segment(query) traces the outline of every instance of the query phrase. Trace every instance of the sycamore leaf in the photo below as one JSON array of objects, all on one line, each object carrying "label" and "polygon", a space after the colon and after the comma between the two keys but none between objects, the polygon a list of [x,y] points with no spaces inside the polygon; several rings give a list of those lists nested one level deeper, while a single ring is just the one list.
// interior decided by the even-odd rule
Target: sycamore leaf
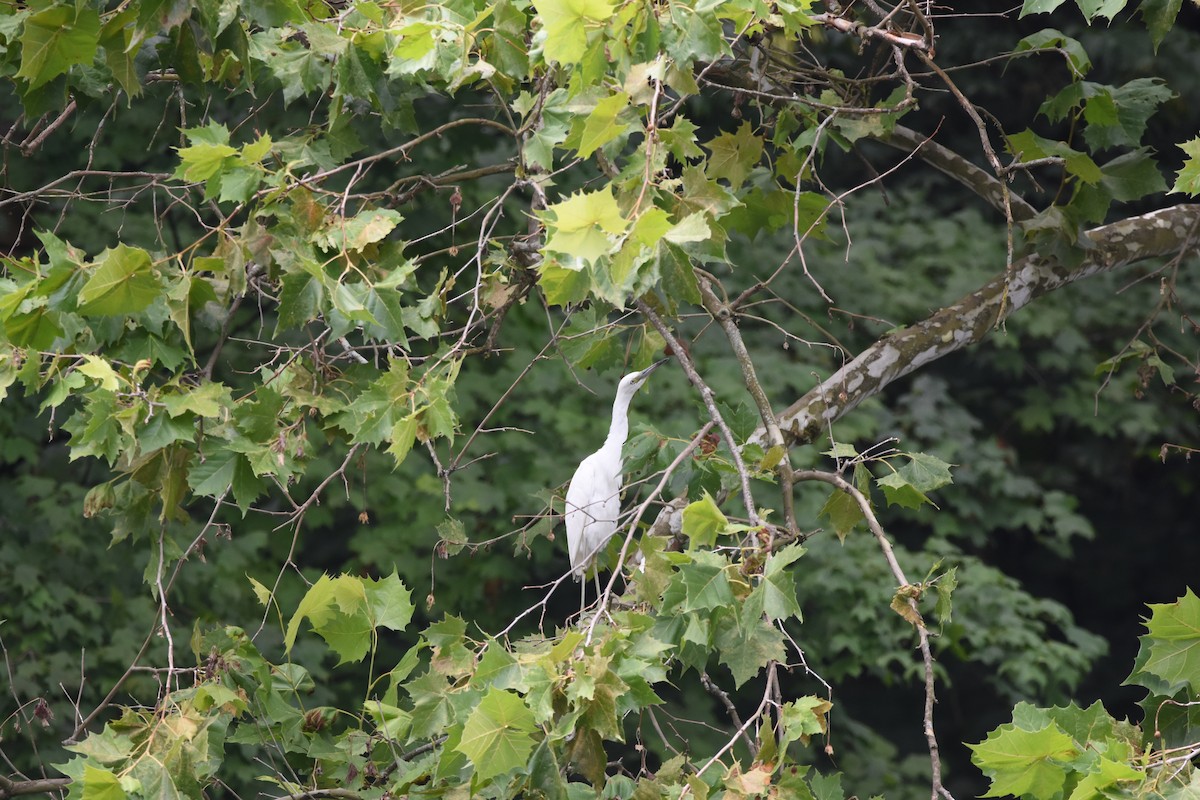
[{"label": "sycamore leaf", "polygon": [[378,579],[364,579],[364,587],[372,625],[377,628],[382,627],[397,631],[403,631],[411,620],[414,612],[414,606],[411,600],[411,590],[405,586],[394,569],[391,575]]},{"label": "sycamore leaf", "polygon": [[806,550],[798,544],[792,543],[768,557],[764,570],[762,579],[754,589],[752,593],[761,593],[763,610],[770,620],[786,619],[793,616],[801,618],[801,610],[797,598],[797,586],[794,574],[787,570],[788,566],[805,554]]},{"label": "sycamore leaf", "polygon": [[809,695],[784,704],[781,713],[783,732],[779,745],[780,752],[784,752],[788,744],[798,740],[807,745],[811,736],[826,733],[828,728],[828,714],[832,707],[832,703],[819,697]]},{"label": "sycamore leaf", "polygon": [[124,800],[128,796],[121,785],[119,778],[111,771],[94,767],[90,763],[84,765],[82,784],[82,793],[90,800]]},{"label": "sycamore leaf", "polygon": [[683,583],[686,597],[684,611],[704,610],[731,605],[735,600],[727,577],[725,568],[729,566],[729,562],[721,555],[710,551],[698,551],[692,555],[693,563],[680,566],[678,573]]},{"label": "sycamore leaf", "polygon": [[782,661],[785,657],[783,635],[779,629],[757,616],[742,615],[731,619],[727,619],[717,635],[716,643],[720,651],[720,661],[731,670],[736,686],[740,686],[752,678],[771,661]]},{"label": "sycamore leaf", "polygon": [[1101,180],[1103,174],[1099,166],[1086,154],[1075,150],[1065,143],[1044,138],[1027,129],[1021,132],[1007,136],[1009,152],[1024,162],[1049,157],[1061,158],[1067,172],[1087,184],[1093,184]]},{"label": "sycamore leaf", "polygon": [[115,248],[107,250],[99,256],[96,262],[98,266],[79,292],[80,313],[87,315],[130,315],[145,309],[162,293],[162,286],[153,270],[150,255],[144,250],[120,244]]},{"label": "sycamore leaf", "polygon": [[1183,597],[1174,603],[1164,604],[1150,604],[1151,616],[1146,623],[1151,654],[1144,667],[1145,671],[1162,679],[1173,687],[1188,683],[1194,692],[1200,692],[1200,599],[1189,588]]},{"label": "sycamore leaf", "polygon": [[536,727],[533,714],[519,696],[512,692],[492,687],[470,714],[463,729],[461,740],[455,749],[468,757],[474,765],[477,779],[483,781],[525,765],[534,745],[532,734]]},{"label": "sycamore leaf", "polygon": [[227,449],[219,449],[211,453],[201,462],[197,456],[187,475],[188,484],[196,494],[211,497],[221,497],[227,490],[231,490],[239,508],[245,511],[262,492],[264,488],[263,484],[255,474],[251,465],[243,454]]},{"label": "sycamore leaf", "polygon": [[21,41],[22,45],[20,67],[15,76],[28,80],[30,90],[36,89],[76,65],[91,64],[97,49],[100,32],[100,16],[90,4],[80,3],[67,5],[53,5],[25,19]]},{"label": "sycamore leaf", "polygon": [[546,60],[566,64],[574,64],[580,61],[586,49],[588,27],[595,27],[607,23],[613,12],[613,6],[604,0],[540,0],[536,4],[537,11],[542,20],[546,36],[544,52]]},{"label": "sycamore leaf", "polygon": [[705,491],[701,500],[696,501],[685,507],[682,513],[682,524],[684,534],[689,537],[692,547],[711,547],[715,545],[717,536],[724,532],[728,524],[728,520],[720,510],[711,496]]},{"label": "sycamore leaf", "polygon": [[549,207],[543,212],[543,218],[547,220],[550,233],[545,244],[545,249],[593,262],[612,249],[612,237],[622,235],[629,227],[629,221],[624,218],[616,204],[610,184],[595,192],[581,192]]},{"label": "sycamore leaf", "polygon": [[581,301],[586,298],[591,287],[591,281],[586,271],[579,269],[572,269],[562,265],[557,259],[547,258],[539,268],[539,283],[546,301],[550,305],[564,306]]},{"label": "sycamore leaf", "polygon": [[585,120],[577,154],[582,158],[587,158],[598,149],[617,138],[629,128],[629,124],[618,122],[619,115],[629,106],[629,97],[622,91],[599,101]]},{"label": "sycamore leaf", "polygon": [[934,613],[940,623],[943,627],[952,620],[952,595],[957,585],[957,567],[952,567],[939,577],[935,585],[937,595]]},{"label": "sycamore leaf", "polygon": [[1171,189],[1171,193],[1185,193],[1195,197],[1200,196],[1200,136],[1178,146],[1186,153],[1186,158]]},{"label": "sycamore leaf", "polygon": [[743,122],[736,133],[723,132],[704,145],[711,153],[705,172],[710,180],[723,179],[729,181],[731,187],[736,190],[741,187],[752,168],[757,164],[762,154],[764,139],[754,134],[749,122]]},{"label": "sycamore leaf", "polygon": [[327,228],[314,237],[317,244],[324,249],[329,250],[360,252],[370,244],[381,241],[398,225],[402,218],[400,213],[391,209],[373,209],[362,212],[351,218],[335,218]]},{"label": "sycamore leaf", "polygon": [[181,162],[176,176],[188,181],[197,182],[206,181],[221,171],[225,164],[226,159],[236,154],[238,150],[226,143],[218,144],[199,144],[177,149]]},{"label": "sycamore leaf", "polygon": [[1177,17],[1182,5],[1182,0],[1144,0],[1137,9],[1141,14],[1150,34],[1154,51],[1156,53],[1161,42],[1166,35],[1174,26]]},{"label": "sycamore leaf", "polygon": [[1064,763],[1077,756],[1079,752],[1071,738],[1052,722],[1037,731],[1024,730],[1013,724],[1006,724],[995,730],[981,743],[967,746],[972,750],[972,760],[991,780],[990,789],[983,797],[1025,796],[1040,800],[1054,800],[1063,789],[1068,774]]}]

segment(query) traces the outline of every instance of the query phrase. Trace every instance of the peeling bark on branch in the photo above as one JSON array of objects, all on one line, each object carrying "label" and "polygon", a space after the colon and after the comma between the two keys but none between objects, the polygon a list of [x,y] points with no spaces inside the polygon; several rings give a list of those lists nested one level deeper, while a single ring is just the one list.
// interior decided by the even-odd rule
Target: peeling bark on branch
[{"label": "peeling bark on branch", "polygon": [[[778,418],[790,445],[811,443],[827,430],[829,425],[894,381],[935,360],[982,340],[1009,316],[1041,296],[1073,282],[1150,258],[1172,255],[1193,247],[1200,227],[1200,204],[1173,206],[1093,229],[1085,234],[1093,246],[1081,264],[1070,268],[1037,253],[1014,262],[1011,274],[1001,274],[976,291],[943,308],[921,322],[883,337],[784,411]],[[760,443],[767,441],[764,429],[758,429],[751,440]]]}]

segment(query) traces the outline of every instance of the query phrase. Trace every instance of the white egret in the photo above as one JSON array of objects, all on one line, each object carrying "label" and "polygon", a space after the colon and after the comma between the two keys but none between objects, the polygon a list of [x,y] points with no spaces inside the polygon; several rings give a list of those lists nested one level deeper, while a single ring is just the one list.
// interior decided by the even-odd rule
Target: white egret
[{"label": "white egret", "polygon": [[[620,493],[622,485],[622,448],[628,436],[628,410],[632,398],[654,370],[668,359],[661,359],[643,370],[626,375],[619,382],[613,407],[610,429],[603,446],[580,463],[568,487],[565,503],[565,524],[571,566],[576,580],[581,580],[595,556],[607,543],[617,530],[620,513]],[[599,594],[599,581],[597,576],[597,590]]]}]

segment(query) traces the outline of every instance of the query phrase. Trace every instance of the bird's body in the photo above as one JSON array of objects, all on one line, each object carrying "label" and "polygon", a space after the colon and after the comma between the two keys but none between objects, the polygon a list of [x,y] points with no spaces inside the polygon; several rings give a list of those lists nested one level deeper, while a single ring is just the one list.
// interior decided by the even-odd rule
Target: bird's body
[{"label": "bird's body", "polygon": [[603,446],[580,463],[568,487],[565,504],[565,521],[571,567],[577,580],[582,578],[595,556],[607,543],[617,530],[620,514],[620,493],[622,485],[621,452],[628,434],[628,409],[633,396],[663,359],[640,371],[626,375],[618,385],[609,432]]}]

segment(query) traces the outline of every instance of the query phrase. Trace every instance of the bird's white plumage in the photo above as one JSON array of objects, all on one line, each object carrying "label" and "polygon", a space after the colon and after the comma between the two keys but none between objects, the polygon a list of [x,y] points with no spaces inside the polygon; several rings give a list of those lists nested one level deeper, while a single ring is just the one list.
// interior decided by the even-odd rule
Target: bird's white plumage
[{"label": "bird's white plumage", "polygon": [[576,577],[581,577],[596,553],[603,547],[616,531],[620,510],[621,473],[619,462],[614,473],[602,450],[587,457],[578,467],[566,494],[565,515],[570,561]]},{"label": "bird's white plumage", "polygon": [[581,578],[596,555],[616,532],[620,515],[621,465],[621,450],[628,433],[628,409],[633,396],[651,374],[664,361],[660,361],[643,370],[624,376],[618,385],[609,432],[603,446],[581,462],[570,483],[566,494],[564,515],[571,566],[576,579]]}]

